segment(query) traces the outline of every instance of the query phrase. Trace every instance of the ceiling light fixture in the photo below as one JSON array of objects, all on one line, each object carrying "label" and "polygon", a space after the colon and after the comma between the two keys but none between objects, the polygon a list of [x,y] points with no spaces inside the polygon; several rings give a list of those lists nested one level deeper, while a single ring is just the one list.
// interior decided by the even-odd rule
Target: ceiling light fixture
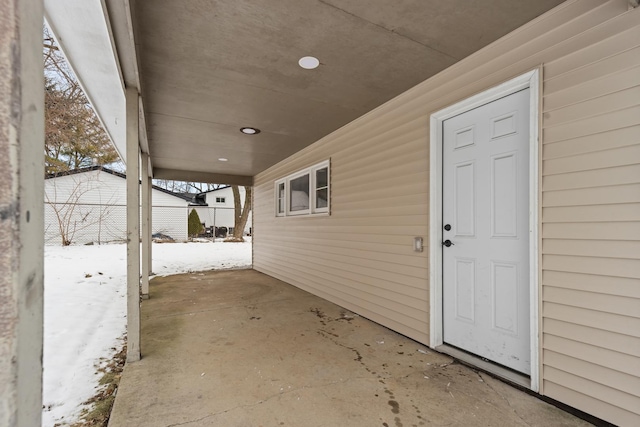
[{"label": "ceiling light fixture", "polygon": [[300,67],[304,68],[305,69],[314,69],[318,67],[320,63],[318,59],[314,57],[310,56],[306,56],[301,58],[298,62]]},{"label": "ceiling light fixture", "polygon": [[243,127],[239,130],[243,133],[249,135],[254,135],[260,133],[260,130],[256,128],[250,127]]},{"label": "ceiling light fixture", "polygon": [[225,162],[229,161],[228,160],[227,158],[218,158],[218,161]]}]

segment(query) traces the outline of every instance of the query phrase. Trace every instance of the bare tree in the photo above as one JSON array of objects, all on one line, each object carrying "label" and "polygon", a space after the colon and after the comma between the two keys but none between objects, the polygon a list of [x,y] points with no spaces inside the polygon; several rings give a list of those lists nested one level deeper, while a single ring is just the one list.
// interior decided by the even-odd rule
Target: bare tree
[{"label": "bare tree", "polygon": [[239,188],[237,185],[233,185],[232,188],[234,199],[234,228],[233,235],[225,240],[225,242],[244,242],[243,235],[251,208],[252,190],[252,186],[245,186],[245,198],[243,206],[241,203]]},{"label": "bare tree", "polygon": [[59,195],[58,186],[55,181],[48,181],[51,183],[45,191],[45,204],[51,208],[55,217],[62,246],[68,246],[72,244],[77,233],[90,228],[97,227],[98,244],[101,240],[103,222],[111,215],[112,199],[96,204],[81,204],[82,197],[87,193],[98,188],[100,184],[99,176],[74,180],[66,194]]},{"label": "bare tree", "polygon": [[103,165],[112,163],[118,160],[118,155],[78,82],[56,43],[53,37],[45,27],[44,31],[43,50],[45,90],[45,173],[55,173],[90,166],[94,164]]},{"label": "bare tree", "polygon": [[157,186],[176,193],[193,193],[195,194],[219,189],[226,186],[223,184],[203,183],[195,182],[177,181],[169,180],[155,179],[153,184]]}]

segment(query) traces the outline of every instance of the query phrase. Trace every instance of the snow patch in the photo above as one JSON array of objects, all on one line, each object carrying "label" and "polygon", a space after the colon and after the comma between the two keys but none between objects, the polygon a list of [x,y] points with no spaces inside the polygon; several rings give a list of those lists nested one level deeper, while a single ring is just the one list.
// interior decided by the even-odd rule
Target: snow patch
[{"label": "snow patch", "polygon": [[[42,426],[69,425],[78,420],[85,401],[94,395],[100,378],[95,369],[115,354],[114,348],[120,348],[126,329],[126,244],[108,244],[88,246],[45,246],[45,253],[43,413]],[[154,273],[159,276],[217,269],[244,268],[251,266],[251,243],[249,237],[245,243],[200,242],[188,243],[154,243],[152,248]]]}]

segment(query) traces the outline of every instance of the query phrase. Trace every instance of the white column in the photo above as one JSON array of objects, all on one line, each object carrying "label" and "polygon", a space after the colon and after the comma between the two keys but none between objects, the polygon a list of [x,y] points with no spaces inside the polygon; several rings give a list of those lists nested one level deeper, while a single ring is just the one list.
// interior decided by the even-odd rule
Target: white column
[{"label": "white column", "polygon": [[126,154],[127,208],[127,362],[134,362],[140,360],[140,185],[138,123],[138,93],[136,88],[126,88],[126,135],[127,141]]},{"label": "white column", "polygon": [[[148,193],[148,199],[149,199],[148,203],[150,208],[149,219],[149,232],[151,237],[153,234],[153,192],[152,177],[148,177],[148,186],[150,190]],[[148,270],[149,268],[148,274],[152,274],[153,269],[152,262],[152,238],[149,243],[148,252]]]},{"label": "white column", "polygon": [[142,152],[141,160],[142,206],[142,266],[141,271],[142,275],[141,286],[142,299],[149,299],[149,286],[150,258],[149,254],[151,243],[150,220],[151,212],[150,199],[149,195],[150,191],[149,168],[149,154]]},{"label": "white column", "polygon": [[25,427],[40,426],[42,406],[43,305],[44,163],[44,112],[42,45],[42,32],[43,14],[42,1],[0,0],[0,426]]}]

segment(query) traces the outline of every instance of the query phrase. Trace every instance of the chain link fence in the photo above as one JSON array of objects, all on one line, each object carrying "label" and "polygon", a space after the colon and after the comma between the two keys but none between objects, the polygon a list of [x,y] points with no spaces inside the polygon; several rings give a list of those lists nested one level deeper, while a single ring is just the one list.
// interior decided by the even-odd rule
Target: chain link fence
[{"label": "chain link fence", "polygon": [[[82,244],[97,244],[121,242],[126,242],[126,204],[57,203],[45,202],[45,243],[49,245]],[[188,215],[193,208],[197,211],[203,226],[203,232],[197,237],[208,238],[223,238],[232,233],[234,224],[234,208],[229,208],[198,206],[152,206],[152,232],[154,238],[178,241],[187,241]],[[245,231],[246,236],[251,233],[251,221],[249,218]]]},{"label": "chain link fence", "polygon": [[[234,221],[235,209],[226,207],[191,206],[189,209],[195,209],[198,214],[200,221],[203,225],[203,233],[198,237],[216,238],[214,237],[223,238],[233,233],[234,229]],[[251,227],[251,216],[249,216],[244,232],[245,235],[250,235],[252,230]]]}]

